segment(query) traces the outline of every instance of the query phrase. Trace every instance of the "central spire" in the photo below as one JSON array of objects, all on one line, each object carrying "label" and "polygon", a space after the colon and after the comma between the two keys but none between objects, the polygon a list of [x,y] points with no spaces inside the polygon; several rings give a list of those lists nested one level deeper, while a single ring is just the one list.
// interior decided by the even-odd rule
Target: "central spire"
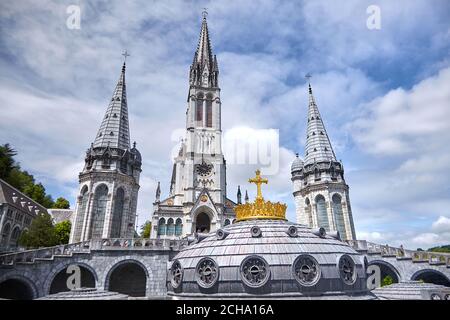
[{"label": "central spire", "polygon": [[204,87],[218,87],[218,68],[216,56],[212,54],[212,50],[210,41],[208,28],[207,21],[207,12],[203,11],[203,16],[199,39],[197,49],[194,55],[194,59],[190,71],[190,84],[192,85]]}]

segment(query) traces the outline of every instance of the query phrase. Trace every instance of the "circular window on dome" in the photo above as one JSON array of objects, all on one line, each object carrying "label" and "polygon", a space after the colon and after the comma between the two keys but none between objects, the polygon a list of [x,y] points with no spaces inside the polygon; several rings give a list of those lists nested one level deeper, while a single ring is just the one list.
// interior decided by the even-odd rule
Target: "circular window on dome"
[{"label": "circular window on dome", "polygon": [[256,256],[250,256],[242,261],[240,269],[241,277],[244,283],[248,286],[253,288],[262,287],[268,280],[270,276],[270,270],[268,265],[266,261],[262,257]]},{"label": "circular window on dome", "polygon": [[321,274],[319,265],[316,259],[309,255],[301,255],[297,257],[293,264],[293,273],[296,280],[303,286],[312,286],[316,284],[320,278]]},{"label": "circular window on dome", "polygon": [[257,226],[252,226],[250,230],[251,236],[255,238],[258,237],[262,236],[262,232],[260,228]]},{"label": "circular window on dome", "polygon": [[204,288],[211,288],[217,282],[219,275],[219,268],[217,264],[213,259],[209,258],[203,258],[198,262],[196,269],[196,280],[199,285]]},{"label": "circular window on dome", "polygon": [[343,255],[339,260],[338,266],[341,279],[343,280],[345,284],[350,285],[354,284],[356,280],[356,271],[355,264],[353,260],[350,256],[346,255]]},{"label": "circular window on dome", "polygon": [[181,284],[183,276],[183,270],[181,265],[179,261],[177,260],[175,260],[172,264],[170,271],[170,281],[173,288],[178,288]]}]

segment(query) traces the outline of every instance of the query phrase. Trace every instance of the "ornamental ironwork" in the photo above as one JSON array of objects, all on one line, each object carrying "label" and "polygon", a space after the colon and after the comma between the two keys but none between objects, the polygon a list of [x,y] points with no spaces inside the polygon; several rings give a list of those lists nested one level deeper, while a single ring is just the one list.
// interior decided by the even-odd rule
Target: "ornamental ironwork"
[{"label": "ornamental ironwork", "polygon": [[270,275],[270,269],[268,264],[262,257],[256,256],[250,256],[243,260],[240,268],[241,278],[244,283],[248,286],[252,288],[256,288],[261,287],[266,284],[269,279]]},{"label": "ornamental ironwork", "polygon": [[294,278],[303,286],[312,286],[316,284],[320,278],[321,274],[319,265],[316,259],[309,255],[301,255],[297,257],[293,264],[293,270]]},{"label": "ornamental ironwork", "polygon": [[339,260],[338,266],[341,279],[343,280],[345,284],[350,285],[354,284],[356,280],[356,271],[355,264],[353,260],[350,256],[346,255],[343,255]]},{"label": "ornamental ironwork", "polygon": [[181,285],[183,276],[183,270],[181,264],[178,260],[175,260],[172,264],[170,271],[170,281],[173,288],[177,288]]},{"label": "ornamental ironwork", "polygon": [[204,288],[210,288],[214,286],[217,281],[219,277],[219,268],[217,264],[213,259],[209,258],[202,258],[197,265],[195,274],[198,285]]}]

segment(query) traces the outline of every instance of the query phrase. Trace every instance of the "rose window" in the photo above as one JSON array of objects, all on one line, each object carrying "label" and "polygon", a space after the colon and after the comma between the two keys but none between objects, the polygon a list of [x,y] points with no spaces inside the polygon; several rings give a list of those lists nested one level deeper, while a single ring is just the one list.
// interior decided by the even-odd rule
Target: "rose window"
[{"label": "rose window", "polygon": [[350,256],[346,255],[344,255],[340,258],[339,263],[339,265],[338,263],[340,276],[344,283],[348,285],[352,285],[355,282],[356,278],[356,273],[355,264],[353,260]]},{"label": "rose window", "polygon": [[197,264],[196,271],[196,278],[197,282],[201,287],[205,288],[209,288],[213,286],[217,282],[219,274],[219,269],[215,261],[209,258],[204,258]]},{"label": "rose window", "polygon": [[180,285],[182,281],[183,274],[183,270],[179,261],[174,261],[171,267],[170,272],[170,278],[171,284],[173,288],[178,288]]},{"label": "rose window", "polygon": [[300,255],[294,262],[293,267],[294,277],[301,285],[306,286],[311,286],[317,283],[321,275],[319,265],[317,261],[312,256],[306,255]]},{"label": "rose window", "polygon": [[241,265],[241,277],[244,283],[250,287],[256,288],[263,286],[268,280],[270,276],[270,271],[269,267],[267,263],[263,258],[256,256],[250,256],[243,261]]}]

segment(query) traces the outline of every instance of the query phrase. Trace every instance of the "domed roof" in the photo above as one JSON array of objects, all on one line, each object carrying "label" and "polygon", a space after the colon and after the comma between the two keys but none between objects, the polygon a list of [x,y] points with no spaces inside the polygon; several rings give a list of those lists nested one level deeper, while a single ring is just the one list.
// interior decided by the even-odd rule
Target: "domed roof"
[{"label": "domed roof", "polygon": [[298,171],[302,169],[303,169],[304,163],[300,157],[296,153],[296,157],[292,163],[291,168],[291,172]]},{"label": "domed roof", "polygon": [[133,143],[133,148],[129,151],[135,155],[136,159],[136,162],[137,160],[140,164],[142,161],[142,159],[141,154],[136,147],[136,142]]},{"label": "domed roof", "polygon": [[241,221],[205,235],[203,240],[199,237],[196,242],[178,253],[168,267],[168,290],[170,295],[189,297],[207,295],[227,297],[236,296],[252,296],[264,294],[275,296],[301,297],[323,295],[368,295],[363,256],[358,253],[345,243],[334,237],[324,234],[324,229],[316,230],[284,220],[272,220],[257,219]]}]

